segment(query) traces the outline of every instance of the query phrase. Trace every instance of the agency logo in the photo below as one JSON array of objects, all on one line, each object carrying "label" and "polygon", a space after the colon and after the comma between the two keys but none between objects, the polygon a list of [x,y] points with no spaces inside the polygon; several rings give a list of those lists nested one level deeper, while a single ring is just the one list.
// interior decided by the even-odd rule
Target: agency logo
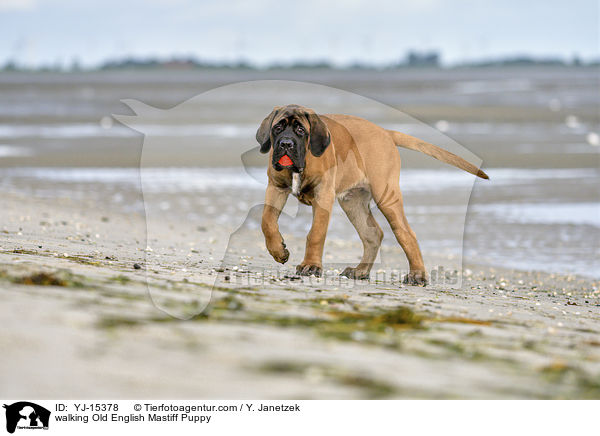
[{"label": "agency logo", "polygon": [[[423,234],[431,229],[424,224],[444,211],[443,225],[429,242],[421,241],[431,286],[460,289],[462,285],[462,255],[466,216],[476,176],[448,166],[444,176],[437,176],[437,169],[419,170],[420,158],[402,153],[403,166],[411,167],[411,158],[415,166],[414,171],[402,171],[400,186],[397,174],[381,180],[380,194],[394,210],[388,218],[378,212],[379,204],[365,191],[346,196],[341,210],[328,203],[320,207],[336,224],[319,224],[322,233],[331,232],[325,255],[326,265],[321,278],[300,277],[295,266],[303,260],[303,242],[314,221],[314,214],[300,199],[287,201],[288,195],[293,198],[293,179],[285,195],[277,197],[282,209],[277,211],[278,221],[271,227],[290,239],[289,250],[278,245],[279,260],[290,259],[284,266],[269,255],[261,230],[269,163],[256,140],[257,131],[274,107],[293,102],[323,114],[347,113],[352,108],[352,115],[373,121],[391,131],[405,131],[425,141],[472,162],[472,167],[478,167],[482,160],[442,132],[392,107],[360,95],[317,84],[276,80],[261,80],[235,83],[210,90],[168,109],[155,108],[136,100],[122,100],[136,115],[112,115],[115,120],[145,135],[139,164],[146,226],[145,270],[149,285],[154,271],[164,271],[164,256],[180,252],[170,286],[186,295],[186,304],[173,304],[165,295],[154,292],[155,286],[148,286],[149,295],[156,307],[175,318],[189,319],[205,311],[211,301],[213,290],[235,286],[260,287],[264,284],[300,280],[311,285],[341,287],[364,286],[362,278],[390,286],[400,286],[404,276],[410,273],[410,266],[392,234],[396,226],[383,225],[391,245],[380,251],[380,229],[374,216],[382,223],[395,217],[401,187],[403,195],[417,199],[436,194],[442,203],[422,207],[409,199],[416,234]],[[336,174],[353,174],[360,178],[362,164],[370,161],[369,148],[352,145],[347,153],[339,154],[334,162],[320,167],[322,180],[334,180]],[[163,236],[176,229],[177,248]],[[357,230],[370,242],[368,247],[358,244]],[[362,140],[348,132],[349,143],[356,144]],[[389,146],[390,158],[396,158],[396,147]],[[410,255],[416,259],[418,250],[416,241]],[[452,206],[444,196],[452,192]],[[363,258],[357,267],[353,267],[362,252]],[[360,206],[355,214],[352,200]],[[215,235],[206,229],[219,229]]]},{"label": "agency logo", "polygon": [[10,433],[14,433],[16,429],[42,429],[47,430],[49,425],[50,416],[51,412],[45,408],[34,403],[25,401],[21,401],[8,405],[2,405],[6,410],[6,430]]}]

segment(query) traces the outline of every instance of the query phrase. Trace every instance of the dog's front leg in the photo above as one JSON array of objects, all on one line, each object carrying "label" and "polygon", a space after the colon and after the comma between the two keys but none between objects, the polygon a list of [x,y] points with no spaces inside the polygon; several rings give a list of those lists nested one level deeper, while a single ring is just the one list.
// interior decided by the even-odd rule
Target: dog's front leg
[{"label": "dog's front leg", "polygon": [[312,203],[313,213],[313,219],[311,229],[307,237],[305,255],[303,262],[297,266],[296,273],[300,275],[314,275],[318,277],[322,276],[322,262],[323,250],[330,217],[335,197],[334,188],[325,186],[320,189]]},{"label": "dog's front leg", "polygon": [[289,189],[278,188],[269,182],[266,192],[265,201],[262,218],[262,230],[265,237],[266,246],[269,252],[276,261],[283,264],[289,259],[289,251],[287,250],[279,230],[278,219],[289,195]]}]

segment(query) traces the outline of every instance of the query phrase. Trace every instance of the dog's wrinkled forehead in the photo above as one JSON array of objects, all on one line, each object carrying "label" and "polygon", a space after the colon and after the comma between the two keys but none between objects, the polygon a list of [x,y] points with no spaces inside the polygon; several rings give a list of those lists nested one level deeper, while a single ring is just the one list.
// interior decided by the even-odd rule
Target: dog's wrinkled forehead
[{"label": "dog's wrinkled forehead", "polygon": [[302,106],[296,105],[289,105],[280,109],[277,113],[272,122],[273,127],[283,119],[291,119],[293,118],[297,120],[306,127],[310,126],[309,125],[307,115],[310,110]]}]

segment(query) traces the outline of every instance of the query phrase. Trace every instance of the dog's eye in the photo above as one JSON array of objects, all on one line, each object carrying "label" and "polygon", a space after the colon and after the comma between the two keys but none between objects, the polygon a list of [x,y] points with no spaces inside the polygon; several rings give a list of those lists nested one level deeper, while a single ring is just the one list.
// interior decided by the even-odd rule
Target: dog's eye
[{"label": "dog's eye", "polygon": [[301,126],[297,126],[296,131],[299,135],[303,135],[305,133],[305,129]]},{"label": "dog's eye", "polygon": [[281,124],[276,125],[273,129],[273,132],[276,133],[277,133],[281,132],[283,128]]}]

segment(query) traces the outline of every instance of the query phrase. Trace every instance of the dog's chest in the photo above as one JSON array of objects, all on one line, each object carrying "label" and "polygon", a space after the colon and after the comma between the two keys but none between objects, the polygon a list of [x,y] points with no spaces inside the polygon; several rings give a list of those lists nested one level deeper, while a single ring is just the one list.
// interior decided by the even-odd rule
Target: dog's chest
[{"label": "dog's chest", "polygon": [[292,194],[302,203],[307,205],[311,205],[314,197],[312,188],[310,183],[302,178],[301,174],[297,173],[292,174],[291,186]]},{"label": "dog's chest", "polygon": [[294,172],[292,175],[292,184],[291,188],[292,190],[292,194],[296,196],[300,193],[301,181],[301,175],[298,173]]}]

